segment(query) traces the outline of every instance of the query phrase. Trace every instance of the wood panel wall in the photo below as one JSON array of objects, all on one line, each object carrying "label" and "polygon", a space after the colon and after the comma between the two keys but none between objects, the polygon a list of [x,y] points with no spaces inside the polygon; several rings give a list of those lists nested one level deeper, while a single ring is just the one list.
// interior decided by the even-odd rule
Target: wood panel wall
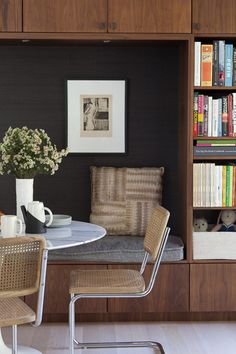
[{"label": "wood panel wall", "polygon": [[[0,140],[9,126],[21,126],[26,125],[32,128],[44,128],[55,143],[61,148],[65,146],[65,126],[66,118],[65,95],[65,79],[70,78],[126,78],[128,82],[128,151],[126,155],[95,154],[87,155],[70,156],[65,159],[55,176],[39,176],[35,178],[35,190],[34,199],[42,201],[56,213],[64,213],[72,215],[74,219],[88,221],[90,210],[90,182],[89,165],[118,166],[165,166],[163,205],[171,210],[171,218],[170,222],[173,234],[181,234],[181,225],[179,225],[179,214],[181,194],[178,188],[179,163],[178,158],[178,114],[179,110],[178,87],[181,79],[179,71],[179,44],[172,42],[158,42],[160,43],[137,44],[126,46],[119,45],[69,46],[36,46],[28,45],[0,46],[0,103],[1,111]],[[10,176],[0,176],[0,208],[7,213],[15,213],[15,179]]]}]

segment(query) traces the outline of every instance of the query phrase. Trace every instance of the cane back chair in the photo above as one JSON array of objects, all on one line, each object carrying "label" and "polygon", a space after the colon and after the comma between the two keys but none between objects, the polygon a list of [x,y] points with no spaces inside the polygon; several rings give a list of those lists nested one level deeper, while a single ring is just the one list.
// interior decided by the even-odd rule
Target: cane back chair
[{"label": "cane back chair", "polygon": [[[74,354],[75,349],[83,349],[92,348],[96,349],[101,348],[110,348],[147,347],[151,347],[155,349],[160,353],[165,353],[160,343],[151,341],[135,342],[112,342],[90,343],[80,343],[75,338],[75,302],[80,299],[85,298],[140,298],[148,295],[152,290],[164,249],[170,230],[167,226],[169,215],[169,211],[158,205],[154,210],[149,222],[144,240],[144,245],[145,255],[141,266],[140,271],[127,269],[83,270],[72,270],[70,278],[70,288],[69,290],[71,297],[69,308],[69,320],[70,342],[70,354]],[[154,260],[153,268],[149,282],[146,287],[143,275],[149,256]]]},{"label": "cane back chair", "polygon": [[[0,238],[0,327],[12,326],[12,353],[17,354],[17,325],[28,323],[32,323],[36,326],[40,325],[42,318],[42,313],[47,260],[46,242],[44,238],[39,236],[22,236],[24,237],[4,238]],[[36,313],[18,297],[29,295],[38,292],[38,301]]]}]

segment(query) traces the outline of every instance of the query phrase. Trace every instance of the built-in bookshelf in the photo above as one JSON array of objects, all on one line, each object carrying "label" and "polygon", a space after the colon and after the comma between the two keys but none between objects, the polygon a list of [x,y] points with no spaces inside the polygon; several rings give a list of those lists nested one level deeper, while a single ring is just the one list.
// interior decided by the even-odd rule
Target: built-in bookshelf
[{"label": "built-in bookshelf", "polygon": [[[194,38],[194,57],[193,84],[192,128],[193,156],[193,218],[205,218],[208,222],[208,227],[207,231],[211,231],[219,219],[219,216],[222,210],[230,211],[236,209],[236,38],[233,36],[230,38],[198,36]],[[193,255],[193,262],[199,262],[194,257]],[[207,233],[201,237],[208,238]]]}]

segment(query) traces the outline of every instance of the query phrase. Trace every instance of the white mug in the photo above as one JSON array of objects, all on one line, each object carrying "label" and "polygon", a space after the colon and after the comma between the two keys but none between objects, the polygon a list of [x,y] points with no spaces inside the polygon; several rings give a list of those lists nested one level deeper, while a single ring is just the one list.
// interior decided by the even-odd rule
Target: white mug
[{"label": "white mug", "polygon": [[45,215],[45,211],[47,211],[48,212],[50,217],[48,222],[46,225],[46,226],[50,226],[51,225],[53,220],[53,216],[52,211],[48,208],[46,206],[45,208],[43,203],[38,201],[34,201],[29,203],[28,202],[27,211],[37,219],[43,223],[45,223],[46,219]]},{"label": "white mug", "polygon": [[[16,218],[18,217],[15,215],[4,215],[2,216],[1,217],[1,236],[5,238],[18,236],[18,235],[22,234],[23,230],[23,225],[21,220]],[[19,224],[19,232],[17,232],[17,224]]]}]

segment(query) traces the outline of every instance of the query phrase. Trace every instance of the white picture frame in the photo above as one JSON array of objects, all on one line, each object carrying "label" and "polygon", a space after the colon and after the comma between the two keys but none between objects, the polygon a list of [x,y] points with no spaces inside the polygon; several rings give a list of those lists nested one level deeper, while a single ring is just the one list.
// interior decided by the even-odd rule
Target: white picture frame
[{"label": "white picture frame", "polygon": [[91,80],[93,79],[85,80],[69,79],[67,82],[67,146],[70,153],[126,153],[126,80]]}]

